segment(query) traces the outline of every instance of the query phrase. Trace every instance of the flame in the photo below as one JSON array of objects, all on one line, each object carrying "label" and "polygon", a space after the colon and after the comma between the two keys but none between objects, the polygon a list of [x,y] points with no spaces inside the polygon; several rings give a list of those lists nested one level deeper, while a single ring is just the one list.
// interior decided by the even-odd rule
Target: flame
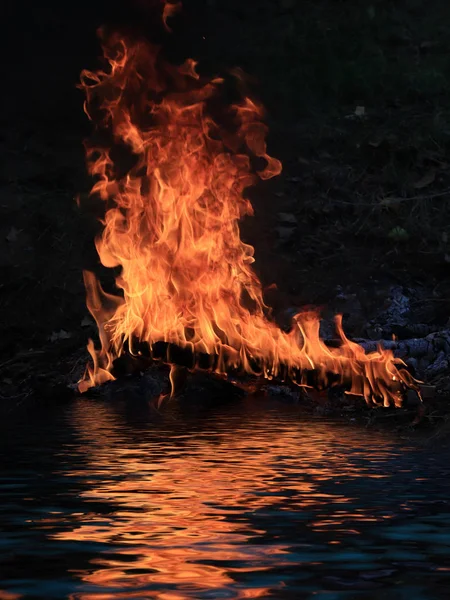
[{"label": "flame", "polygon": [[104,229],[95,244],[103,266],[121,269],[115,283],[122,293],[121,297],[105,294],[93,273],[84,273],[88,307],[99,327],[101,348],[98,352],[91,341],[88,349],[94,361],[78,388],[82,391],[113,378],[112,363],[126,349],[138,354],[142,341],[151,346],[160,341],[189,350],[194,358],[205,354],[213,358],[209,368],[222,375],[235,368],[246,373],[288,379],[300,385],[310,385],[313,371],[315,385],[346,384],[348,392],[385,405],[400,405],[399,383],[414,385],[412,378],[390,351],[380,349],[371,355],[345,337],[339,317],[336,324],[342,346],[330,349],[319,337],[319,316],[314,311],[296,315],[291,332],[283,332],[270,318],[270,311],[264,302],[261,284],[253,270],[254,248],[240,240],[239,219],[254,212],[244,192],[257,178],[252,167],[255,160],[264,165],[256,174],[264,180],[281,173],[281,163],[267,154],[262,106],[248,97],[227,107],[219,100],[225,80],[218,78],[202,80],[192,59],[177,67],[165,62],[157,48],[144,41],[133,41],[117,34],[101,35],[108,68],[97,72],[82,71],[81,86],[86,93],[85,111],[107,141],[86,146],[89,171],[97,179],[91,191],[105,202]]},{"label": "flame", "polygon": [[171,32],[172,31],[167,22],[167,20],[175,15],[181,11],[182,6],[181,2],[167,0],[163,0],[164,4],[162,17],[164,25],[167,31]]}]

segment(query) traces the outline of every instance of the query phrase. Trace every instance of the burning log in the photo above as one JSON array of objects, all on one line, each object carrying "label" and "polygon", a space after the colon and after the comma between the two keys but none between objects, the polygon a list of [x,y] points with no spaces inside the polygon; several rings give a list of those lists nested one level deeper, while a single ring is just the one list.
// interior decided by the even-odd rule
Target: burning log
[{"label": "burning log", "polygon": [[[156,360],[186,369],[212,372],[222,377],[245,376],[290,382],[295,385],[319,388],[341,385],[352,394],[363,396],[370,405],[401,405],[401,387],[416,385],[401,361],[395,360],[390,350],[377,349],[369,354],[345,337],[340,319],[336,323],[340,341],[339,348],[329,348],[319,337],[319,316],[313,312],[295,315],[291,331],[282,331],[271,318],[263,297],[262,286],[252,267],[254,250],[240,239],[239,219],[254,212],[244,190],[255,181],[252,162],[265,164],[257,174],[263,181],[280,173],[281,163],[267,154],[262,107],[242,92],[240,101],[230,106],[220,102],[223,78],[202,79],[191,59],[178,67],[164,62],[157,47],[116,34],[103,38],[104,54],[109,66],[105,71],[83,72],[81,86],[86,94],[85,111],[100,130],[109,134],[110,144],[86,146],[90,173],[97,178],[91,193],[105,201],[104,230],[95,243],[103,266],[122,269],[115,282],[122,294],[105,294],[93,273],[84,273],[88,307],[99,328],[101,350],[96,350],[92,342],[88,346],[93,362],[80,386],[81,391],[115,378],[118,358],[128,354],[137,357],[137,364]],[[242,73],[234,73],[237,88],[243,88]],[[129,154],[127,161],[120,160],[125,148]]]},{"label": "burning log", "polygon": [[398,406],[402,404],[404,394],[408,388],[406,382],[413,384],[413,379],[405,372],[402,379],[398,378],[387,383],[382,376],[367,377],[366,364],[358,365],[361,372],[357,373],[358,363],[353,364],[354,371],[324,371],[319,368],[293,368],[287,364],[280,364],[274,373],[265,371],[263,363],[253,360],[250,366],[251,370],[240,365],[227,368],[226,372],[220,372],[220,366],[224,360],[224,356],[193,352],[188,346],[184,348],[165,342],[158,342],[150,346],[144,343],[135,342],[131,353],[128,344],[124,345],[122,354],[113,360],[110,373],[112,379],[119,379],[125,376],[147,371],[153,365],[170,365],[171,396],[177,395],[183,388],[189,373],[199,372],[208,373],[222,380],[247,391],[254,391],[268,381],[272,384],[286,384],[303,388],[310,388],[320,391],[331,389],[338,389],[343,393],[364,396],[369,406],[392,405]]}]

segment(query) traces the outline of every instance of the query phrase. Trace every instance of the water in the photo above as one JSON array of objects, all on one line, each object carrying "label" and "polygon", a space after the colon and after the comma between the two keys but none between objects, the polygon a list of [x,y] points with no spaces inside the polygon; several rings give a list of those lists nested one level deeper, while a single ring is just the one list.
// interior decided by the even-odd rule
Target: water
[{"label": "water", "polygon": [[302,417],[297,407],[253,399],[216,407],[172,404],[159,413],[144,401],[110,403],[83,399],[64,406],[35,410],[17,418],[3,419],[0,425],[0,599],[25,598],[96,600],[136,598],[157,600],[257,598],[334,600],[338,599],[429,600],[450,596],[450,457],[412,447],[392,435],[364,430],[360,427]]}]

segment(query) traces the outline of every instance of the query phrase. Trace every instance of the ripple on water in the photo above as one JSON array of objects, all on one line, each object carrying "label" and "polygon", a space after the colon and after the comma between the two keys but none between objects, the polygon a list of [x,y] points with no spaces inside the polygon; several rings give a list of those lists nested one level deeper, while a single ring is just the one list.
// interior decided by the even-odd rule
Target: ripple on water
[{"label": "ripple on water", "polygon": [[450,522],[448,460],[438,461],[386,434],[337,423],[305,419],[295,407],[254,399],[226,406],[189,410],[174,403],[157,414],[148,403],[110,403],[81,399],[68,406],[38,414],[13,426],[2,424],[0,447],[3,458],[0,469],[2,535],[0,539],[0,598],[40,597],[79,600],[119,598],[154,598],[160,600],[219,598],[312,598],[316,599],[369,598],[440,598],[449,582]]}]

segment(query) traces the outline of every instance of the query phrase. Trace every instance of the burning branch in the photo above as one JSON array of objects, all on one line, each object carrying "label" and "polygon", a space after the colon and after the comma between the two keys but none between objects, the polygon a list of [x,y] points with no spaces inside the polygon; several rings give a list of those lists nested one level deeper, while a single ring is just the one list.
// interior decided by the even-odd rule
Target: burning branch
[{"label": "burning branch", "polygon": [[262,107],[248,97],[230,107],[220,102],[223,79],[201,80],[191,59],[178,68],[163,61],[157,48],[143,41],[131,41],[114,34],[103,41],[108,70],[82,73],[82,87],[86,94],[85,110],[98,129],[109,132],[109,144],[88,146],[87,154],[90,173],[97,178],[91,192],[105,201],[104,230],[95,243],[103,266],[122,268],[115,282],[123,296],[105,295],[94,275],[86,273],[87,304],[98,325],[102,347],[98,352],[90,341],[89,350],[94,361],[80,385],[80,391],[112,378],[114,360],[126,351],[138,356],[143,344],[149,348],[151,359],[162,345],[165,349],[159,359],[175,365],[174,349],[188,359],[190,369],[205,368],[220,375],[235,372],[290,381],[301,386],[345,385],[350,393],[364,396],[368,402],[387,405],[400,403],[399,386],[414,386],[412,378],[390,351],[378,349],[369,354],[345,337],[340,319],[336,322],[341,347],[329,349],[319,337],[319,317],[315,312],[296,315],[291,332],[285,333],[269,318],[260,282],[252,268],[254,249],[240,240],[239,219],[254,210],[243,192],[257,179],[251,164],[256,158],[265,164],[257,175],[264,180],[281,173],[281,163],[267,154]]}]

